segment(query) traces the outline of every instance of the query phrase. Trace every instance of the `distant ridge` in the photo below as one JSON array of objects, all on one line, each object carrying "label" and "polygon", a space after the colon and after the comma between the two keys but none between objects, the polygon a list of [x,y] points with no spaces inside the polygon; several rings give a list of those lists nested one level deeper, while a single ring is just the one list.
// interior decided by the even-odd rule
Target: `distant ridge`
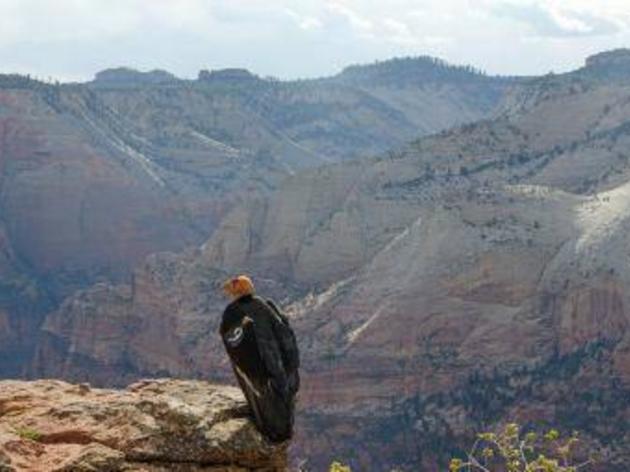
[{"label": "distant ridge", "polygon": [[630,48],[620,48],[613,50],[607,51],[588,56],[585,62],[587,67],[610,66],[626,66],[630,64]]},{"label": "distant ridge", "polygon": [[249,70],[241,68],[226,68],[228,69],[211,70],[213,71],[201,70],[198,75],[198,80],[203,81],[219,81],[240,82],[244,82],[262,80],[258,76],[250,72]]},{"label": "distant ridge", "polygon": [[[211,70],[201,68],[195,80],[228,81],[268,81],[289,83],[316,80],[330,80],[358,84],[362,82],[385,83],[391,79],[406,83],[422,81],[446,81],[450,82],[475,79],[479,80],[494,79],[522,79],[535,78],[536,75],[487,74],[484,70],[472,65],[454,64],[435,56],[421,55],[415,56],[398,57],[366,63],[352,64],[345,67],[337,74],[317,77],[307,77],[300,79],[280,79],[275,77],[261,76],[245,68],[229,67]],[[86,82],[92,85],[123,86],[130,86],[171,83],[177,81],[185,80],[166,70],[158,69],[143,71],[127,66],[121,66],[102,70],[96,73],[94,79]],[[558,75],[589,71],[615,71],[627,74],[630,67],[630,48],[620,48],[594,54],[586,58],[584,66]],[[0,73],[0,78],[25,78],[30,76],[26,74],[18,74]],[[42,80],[42,82],[50,82],[53,80]]]},{"label": "distant ridge", "polygon": [[114,68],[106,69],[97,73],[92,84],[95,85],[105,85],[109,87],[122,86],[122,87],[131,86],[149,85],[171,83],[178,80],[176,76],[168,71],[156,69],[147,72],[143,72],[127,67]]},{"label": "distant ridge", "polygon": [[630,49],[626,48],[621,48],[613,50],[599,53],[588,57],[585,62],[585,66],[581,70],[581,72],[606,78],[615,79],[630,79]]},{"label": "distant ridge", "polygon": [[452,65],[441,59],[429,56],[420,56],[416,57],[410,57],[396,58],[384,61],[378,61],[371,64],[361,65],[352,65],[345,68],[334,78],[356,83],[365,81],[391,84],[392,80],[402,83],[436,81],[459,81],[488,77],[482,70],[469,66]]}]

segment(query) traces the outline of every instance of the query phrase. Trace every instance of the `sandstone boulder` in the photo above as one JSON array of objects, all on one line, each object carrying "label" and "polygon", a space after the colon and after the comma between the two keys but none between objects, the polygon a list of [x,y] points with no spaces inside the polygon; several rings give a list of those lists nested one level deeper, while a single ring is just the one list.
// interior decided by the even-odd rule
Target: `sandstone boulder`
[{"label": "sandstone boulder", "polygon": [[0,381],[0,470],[33,472],[90,471],[264,471],[284,470],[285,446],[269,444],[258,432],[249,420],[245,401],[238,389],[204,382],[163,379],[139,381],[122,390],[93,389],[87,384],[74,385],[58,380],[19,381]]}]

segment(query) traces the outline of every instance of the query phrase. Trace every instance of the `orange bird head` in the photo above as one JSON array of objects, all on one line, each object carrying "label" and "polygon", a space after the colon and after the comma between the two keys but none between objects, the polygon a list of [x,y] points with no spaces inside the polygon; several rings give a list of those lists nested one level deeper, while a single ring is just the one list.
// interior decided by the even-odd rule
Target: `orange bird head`
[{"label": "orange bird head", "polygon": [[254,286],[252,280],[248,276],[244,275],[240,275],[227,280],[223,286],[223,291],[229,296],[234,299],[240,298],[245,295],[252,295],[254,292]]}]

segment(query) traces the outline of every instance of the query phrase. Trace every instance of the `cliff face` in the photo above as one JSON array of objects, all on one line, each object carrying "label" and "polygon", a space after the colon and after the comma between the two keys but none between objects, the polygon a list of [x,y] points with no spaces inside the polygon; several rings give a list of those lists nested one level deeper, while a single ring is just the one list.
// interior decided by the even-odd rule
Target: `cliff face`
[{"label": "cliff face", "polygon": [[152,253],[196,246],[206,240],[234,205],[248,198],[260,198],[275,188],[284,177],[304,168],[385,151],[413,137],[491,115],[513,81],[481,76],[462,69],[456,79],[441,83],[429,76],[411,83],[386,85],[369,80],[357,85],[338,78],[290,82],[260,79],[244,71],[221,71],[195,81],[182,81],[163,71],[140,72],[123,68],[100,72],[92,83],[82,84],[47,84],[22,76],[0,75],[0,245],[13,260],[7,266],[11,275],[3,279],[7,296],[0,299],[0,338],[13,340],[0,346],[0,375],[23,374],[24,358],[32,355],[42,318],[67,296],[98,281],[128,281],[131,270]]},{"label": "cliff face", "polygon": [[137,270],[133,285],[115,287],[101,284],[70,298],[46,320],[34,367],[37,375],[60,375],[106,382],[164,372],[195,376],[220,376],[225,358],[215,328],[224,302],[216,296],[216,283],[228,273],[248,271],[260,282],[260,293],[276,297],[291,312],[305,360],[296,452],[321,468],[333,458],[344,458],[361,470],[399,468],[440,470],[455,444],[467,444],[474,431],[508,419],[583,431],[588,440],[614,451],[616,457],[627,457],[630,386],[630,331],[627,250],[629,246],[630,170],[628,163],[630,89],[626,82],[612,84],[581,76],[539,79],[529,95],[518,96],[508,112],[494,120],[464,126],[416,142],[390,156],[310,170],[289,178],[272,195],[234,207],[199,252],[155,256]]},{"label": "cliff face", "polygon": [[6,376],[18,376],[23,374],[25,365],[29,364],[38,338],[37,334],[45,314],[54,306],[49,293],[15,251],[4,225],[0,222],[0,371]]},{"label": "cliff face", "polygon": [[[229,276],[225,271],[205,265],[199,249],[180,254],[166,253],[152,255],[134,271],[132,285],[101,283],[81,291],[67,300],[44,321],[34,358],[28,373],[32,377],[53,377],[121,386],[139,377],[170,375],[186,377],[224,379],[233,377],[218,332],[221,313],[227,301],[217,288]],[[277,299],[296,296],[294,291],[288,290],[279,283],[270,279],[261,279],[258,284],[260,291]]]},{"label": "cliff face", "polygon": [[120,391],[95,389],[86,384],[75,385],[53,380],[0,382],[0,470],[8,472],[133,471],[142,472],[176,471],[188,472],[199,471],[234,472],[247,471],[283,471],[285,464],[285,450],[283,446],[271,446],[257,431],[247,417],[247,408],[240,391],[234,388],[200,382],[163,379],[140,381]]}]

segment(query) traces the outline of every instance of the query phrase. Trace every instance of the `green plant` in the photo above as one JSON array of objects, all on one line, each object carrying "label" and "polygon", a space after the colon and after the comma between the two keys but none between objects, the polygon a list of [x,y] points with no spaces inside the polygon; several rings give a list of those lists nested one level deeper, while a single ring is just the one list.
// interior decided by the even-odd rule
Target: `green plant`
[{"label": "green plant", "polygon": [[26,427],[19,427],[14,429],[14,433],[24,439],[28,439],[34,441],[40,441],[42,434],[38,431],[34,429]]},{"label": "green plant", "polygon": [[511,472],[576,472],[584,469],[594,462],[592,458],[577,464],[573,463],[573,456],[579,441],[577,432],[566,438],[562,438],[557,430],[553,429],[542,435],[531,432],[523,434],[518,424],[510,423],[497,433],[487,432],[478,434],[477,439],[468,453],[466,459],[456,458],[451,459],[449,466],[449,472],[470,472],[474,471],[489,472],[496,470]]},{"label": "green plant", "polygon": [[330,465],[329,472],[351,472],[351,470],[349,466],[343,465],[336,461]]}]

